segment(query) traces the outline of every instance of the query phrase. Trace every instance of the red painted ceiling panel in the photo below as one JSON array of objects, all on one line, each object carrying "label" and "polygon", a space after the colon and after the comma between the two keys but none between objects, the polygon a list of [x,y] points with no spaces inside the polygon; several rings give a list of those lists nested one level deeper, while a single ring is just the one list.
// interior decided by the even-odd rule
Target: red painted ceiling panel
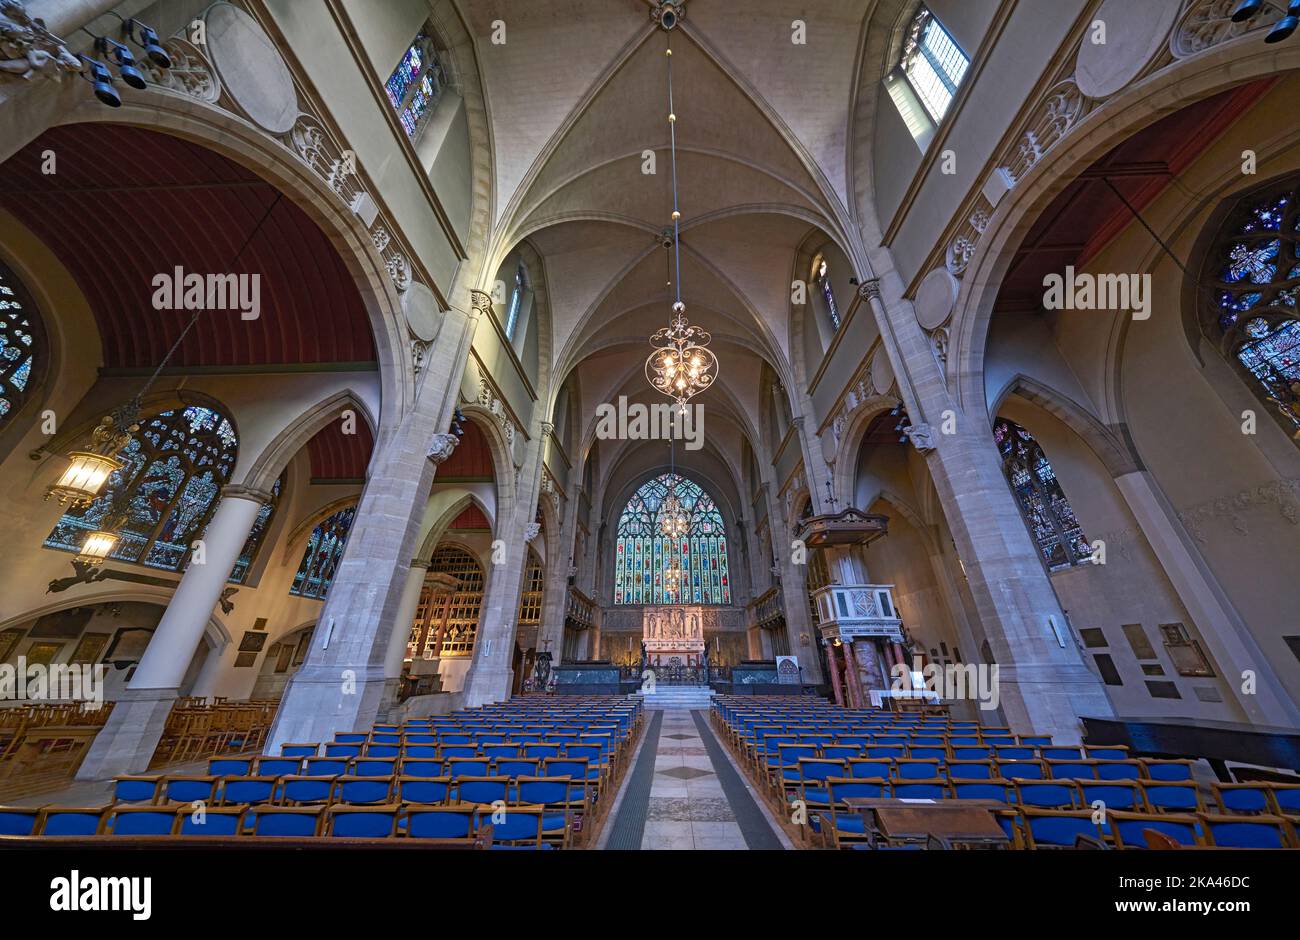
[{"label": "red painted ceiling panel", "polygon": [[1050,273],[1063,273],[1067,266],[1082,267],[1135,219],[1102,178],[1107,177],[1139,213],[1150,203],[1237,118],[1270,88],[1275,80],[1266,79],[1229,90],[1186,107],[1144,129],[1108,153],[1062,191],[1030,228],[1003,280],[996,309],[1000,312],[1036,311],[1041,307],[1044,277]]},{"label": "red painted ceiling panel", "polygon": [[463,424],[463,434],[451,457],[438,468],[437,476],[444,478],[463,478],[467,477],[490,478],[494,477],[494,465],[488,444],[480,428],[471,420],[465,420]]},{"label": "red painted ceiling panel", "polygon": [[308,443],[308,450],[311,463],[311,479],[322,481],[337,481],[365,479],[373,450],[373,437],[369,426],[358,418],[354,433],[345,435],[343,421],[333,421],[314,436]]},{"label": "red painted ceiling panel", "polygon": [[[0,166],[0,204],[35,232],[66,265],[91,303],[101,334],[105,364],[108,368],[147,368],[159,364],[192,315],[189,311],[153,310],[154,277],[182,267],[187,274],[261,274],[261,313],[259,319],[245,322],[238,311],[204,312],[172,358],[172,366],[239,366],[376,361],[376,353],[367,315],[352,277],[325,235],[301,209],[254,173],[197,144],[139,128],[107,124],[84,124],[53,128]],[[41,172],[44,152],[56,154],[56,173]]]},{"label": "red painted ceiling panel", "polygon": [[489,520],[477,505],[471,504],[452,521],[449,529],[458,530],[490,530]]}]

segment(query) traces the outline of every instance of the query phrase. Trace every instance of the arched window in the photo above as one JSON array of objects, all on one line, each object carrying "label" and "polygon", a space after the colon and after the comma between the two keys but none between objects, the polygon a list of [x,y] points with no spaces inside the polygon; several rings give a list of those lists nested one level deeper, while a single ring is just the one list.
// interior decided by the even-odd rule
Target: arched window
[{"label": "arched window", "polygon": [[514,284],[504,326],[504,331],[508,341],[512,343],[515,341],[515,333],[518,327],[520,314],[524,295],[527,289],[527,273],[524,265],[521,261],[516,268]]},{"label": "arched window", "polygon": [[161,413],[140,423],[142,427],[118,457],[125,465],[110,476],[100,496],[87,506],[70,511],[61,518],[45,542],[45,547],[73,552],[80,551],[86,534],[99,528],[106,516],[117,506],[126,510],[127,520],[111,558],[172,571],[184,569],[192,542],[201,538],[217,506],[221,489],[229,482],[239,447],[234,428],[225,416],[209,408],[192,406]]},{"label": "arched window", "polygon": [[233,583],[244,583],[261,547],[262,541],[273,519],[279,503],[284,484],[284,478],[280,477],[272,487],[272,499],[260,509],[230,576],[229,581]]},{"label": "arched window", "polygon": [[385,85],[387,95],[408,137],[413,141],[417,138],[435,109],[446,83],[446,76],[429,32],[422,30],[412,43]]},{"label": "arched window", "polygon": [[816,280],[826,305],[827,313],[833,330],[838,331],[841,323],[840,316],[829,274],[828,264],[823,257],[818,266]]},{"label": "arched window", "polygon": [[335,512],[313,529],[291,588],[291,595],[324,600],[327,595],[342,558],[347,539],[356,514],[356,505]]},{"label": "arched window", "polygon": [[433,582],[424,587],[419,602],[408,647],[408,655],[428,660],[449,657],[454,658],[471,656],[476,638],[484,590],[484,574],[481,565],[468,551],[458,545],[442,545],[435,549],[428,572],[449,575],[456,579],[457,587],[452,592]]},{"label": "arched window", "polygon": [[0,428],[17,411],[28,398],[35,384],[34,377],[45,353],[40,319],[16,276],[0,264]]},{"label": "arched window", "polygon": [[1050,570],[1062,569],[1089,561],[1092,550],[1043,450],[1029,432],[1017,424],[1004,418],[998,418],[994,426],[994,437],[1002,457],[1004,470],[1013,493],[1032,536]]},{"label": "arched window", "polygon": [[1275,409],[1291,432],[1300,440],[1300,325],[1296,299],[1300,298],[1300,231],[1300,180],[1292,180],[1262,197],[1247,200],[1228,216],[1210,251],[1203,280],[1211,301],[1209,332],[1219,336],[1221,353],[1237,364],[1258,395]]},{"label": "arched window", "polygon": [[[664,474],[647,482],[632,496],[622,514],[617,531],[615,570],[615,604],[731,604],[727,544],[723,520],[711,497],[696,484],[676,474]],[[661,511],[670,492],[674,492],[688,518],[685,536],[678,538],[663,535]],[[681,571],[682,585],[678,591],[665,584],[664,572],[674,565]]]}]

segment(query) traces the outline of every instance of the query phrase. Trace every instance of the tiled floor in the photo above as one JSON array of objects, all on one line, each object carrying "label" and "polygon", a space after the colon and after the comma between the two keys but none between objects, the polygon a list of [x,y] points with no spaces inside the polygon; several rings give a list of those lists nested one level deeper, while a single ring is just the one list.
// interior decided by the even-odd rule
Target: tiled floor
[{"label": "tiled floor", "polygon": [[726,795],[716,769],[702,740],[692,713],[687,710],[665,710],[654,760],[654,771],[641,846],[645,850],[666,849],[744,850],[750,847],[737,820],[736,809]]}]

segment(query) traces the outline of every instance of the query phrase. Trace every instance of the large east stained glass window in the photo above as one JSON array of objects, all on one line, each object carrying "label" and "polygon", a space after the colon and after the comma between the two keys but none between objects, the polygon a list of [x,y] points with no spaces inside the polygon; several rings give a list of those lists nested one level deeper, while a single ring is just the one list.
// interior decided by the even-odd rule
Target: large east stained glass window
[{"label": "large east stained glass window", "polygon": [[1205,284],[1213,302],[1211,316],[1217,328],[1224,356],[1235,359],[1253,381],[1256,393],[1275,409],[1295,436],[1300,439],[1300,316],[1297,306],[1300,290],[1300,182],[1294,180],[1262,197],[1246,201],[1229,216],[1209,257]]},{"label": "large east stained glass window", "polygon": [[347,539],[355,517],[356,506],[351,506],[334,513],[315,527],[310,536],[290,591],[292,595],[324,600],[327,595],[342,558]]},{"label": "large east stained glass window", "polygon": [[1004,418],[998,418],[994,426],[994,437],[1002,457],[1004,471],[1029,530],[1049,569],[1056,570],[1090,561],[1092,550],[1043,450],[1029,432],[1017,424]]},{"label": "large east stained glass window", "polygon": [[112,474],[98,498],[85,507],[67,512],[59,521],[44,544],[49,548],[78,553],[88,532],[95,531],[115,506],[125,507],[127,520],[111,558],[176,572],[185,568],[192,543],[201,538],[218,504],[221,488],[229,482],[239,447],[233,426],[223,414],[204,407],[193,406],[161,413],[141,422],[141,428],[119,456],[124,466]]},{"label": "large east stained glass window", "polygon": [[[712,498],[694,483],[676,474],[664,474],[645,483],[629,501],[619,521],[616,544],[614,600],[616,604],[731,604],[727,544],[723,520]],[[689,519],[686,534],[679,538],[664,536],[660,514],[670,491],[674,491]],[[681,573],[681,587],[675,590],[665,582],[665,571],[675,564]]]},{"label": "large east stained glass window", "polygon": [[444,87],[446,79],[432,40],[425,32],[420,32],[385,85],[388,97],[408,137],[413,140],[417,137],[435,108]]}]

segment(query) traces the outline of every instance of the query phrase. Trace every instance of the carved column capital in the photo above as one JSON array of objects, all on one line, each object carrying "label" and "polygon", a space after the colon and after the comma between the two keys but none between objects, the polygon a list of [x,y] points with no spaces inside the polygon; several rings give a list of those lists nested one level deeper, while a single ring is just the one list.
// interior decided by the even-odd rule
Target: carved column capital
[{"label": "carved column capital", "polygon": [[536,522],[531,522],[526,525],[524,532],[526,542],[530,543],[534,541],[541,532],[542,526]]},{"label": "carved column capital", "polygon": [[271,493],[248,486],[231,484],[222,487],[220,493],[223,498],[227,497],[244,499],[266,505],[273,501],[274,497]]},{"label": "carved column capital", "polygon": [[878,278],[872,278],[862,283],[859,287],[858,291],[860,298],[864,301],[869,302],[873,300],[881,300],[881,295],[880,282]]},{"label": "carved column capital", "polygon": [[474,317],[479,317],[492,310],[492,299],[490,293],[475,289],[471,289],[471,305]]}]

